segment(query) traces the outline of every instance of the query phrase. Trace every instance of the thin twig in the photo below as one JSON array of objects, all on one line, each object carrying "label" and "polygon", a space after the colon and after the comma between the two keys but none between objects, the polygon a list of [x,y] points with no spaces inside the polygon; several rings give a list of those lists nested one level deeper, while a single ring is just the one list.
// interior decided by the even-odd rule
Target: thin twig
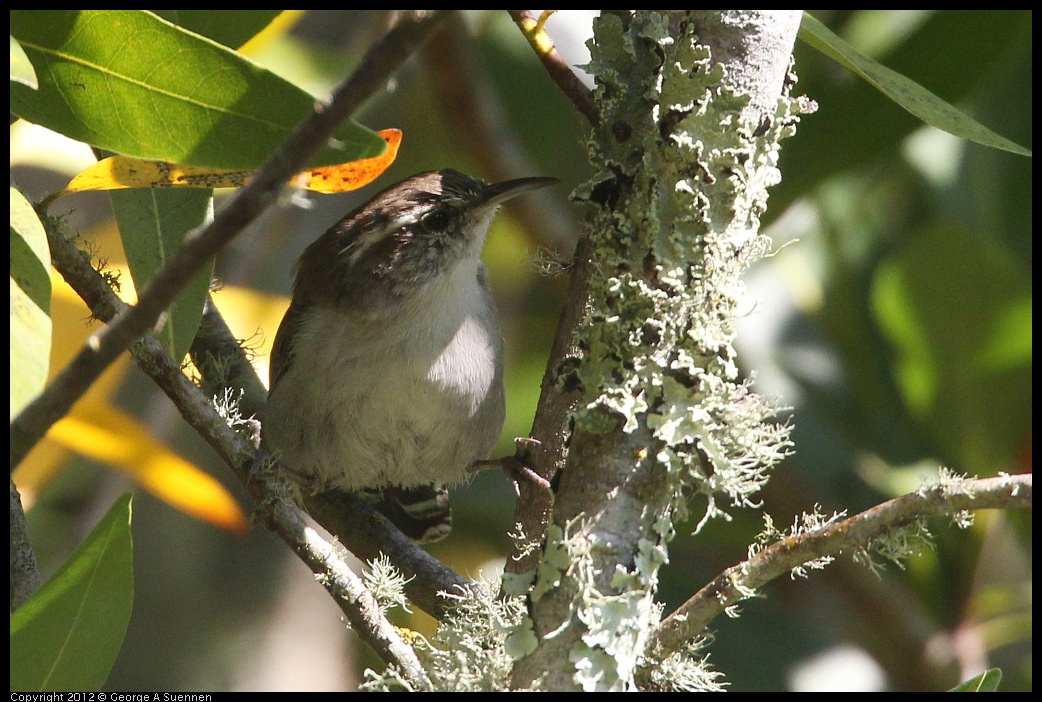
[{"label": "thin twig", "polygon": [[[551,483],[564,461],[568,439],[568,417],[581,394],[578,384],[565,381],[582,357],[582,352],[574,343],[574,332],[585,316],[589,299],[590,280],[597,272],[591,239],[585,235],[579,240],[569,268],[569,283],[550,354],[541,384],[539,398],[530,434],[538,442],[529,446],[525,459],[526,466]],[[521,497],[517,502],[512,523],[520,526],[525,541],[514,544],[505,569],[511,573],[522,573],[536,568],[541,556],[538,550],[527,549],[526,544],[542,542],[552,509],[551,495],[531,481],[522,481],[519,486]]]},{"label": "thin twig", "polygon": [[442,619],[452,607],[453,600],[442,597],[439,593],[461,594],[470,587],[470,583],[409,539],[388,520],[359,497],[342,491],[328,491],[305,499],[308,512],[325,528],[337,537],[356,557],[370,562],[385,553],[396,568],[407,580],[403,590],[412,603],[437,619]]},{"label": "thin twig", "polygon": [[599,116],[595,104],[593,94],[585,85],[563,58],[544,30],[545,18],[535,18],[529,10],[508,10],[508,12],[536,53],[551,78],[560,89],[572,102],[581,114],[595,127],[599,124]]},{"label": "thin twig", "polygon": [[807,533],[782,539],[745,561],[725,570],[669,616],[652,632],[647,650],[669,652],[680,650],[684,644],[699,636],[712,619],[768,582],[806,563],[828,556],[863,548],[873,540],[896,528],[910,524],[921,518],[942,514],[953,514],[963,510],[1030,507],[1032,503],[1032,476],[1027,474],[983,479],[968,479],[953,484],[937,485],[887,501],[855,516]]},{"label": "thin twig", "polygon": [[335,133],[341,123],[351,116],[423,42],[446,15],[446,11],[404,13],[400,20],[366,56],[356,71],[335,90],[327,101],[317,103],[314,110],[257,173],[251,182],[236,192],[208,226],[187,236],[183,244],[157,272],[134,306],[128,308],[102,330],[90,337],[84,347],[42,394],[22,411],[10,425],[12,470],[55,422],[62,417],[111,363],[136,340],[153,328],[162,313],[201,266],[274,202],[284,185]]},{"label": "thin twig", "polygon": [[[468,49],[465,22],[456,14],[445,22],[431,38],[422,53],[429,75],[435,86],[433,94],[455,141],[462,145],[476,161],[482,176],[493,182],[540,174],[506,115],[501,100],[493,93],[487,77]],[[549,188],[531,193],[524,202],[517,200],[510,201],[504,206],[525,230],[550,246],[568,254],[574,248],[578,226],[571,212],[562,208],[560,196]]]},{"label": "thin twig", "polygon": [[208,295],[204,303],[202,320],[188,353],[199,374],[199,385],[207,397],[217,396],[229,388],[239,396],[239,412],[246,417],[262,417],[267,403],[267,390],[257,373],[244,346],[246,342],[235,337],[213,300],[212,295]]},{"label": "thin twig", "polygon": [[[592,258],[592,244],[585,233],[580,236],[569,267],[569,285],[544,375],[530,437],[538,440],[526,454],[526,466],[544,479],[552,480],[562,465],[568,438],[567,419],[581,392],[575,384],[562,382],[578,363],[583,353],[573,343],[574,331],[584,318],[588,301],[589,280],[597,270]],[[508,10],[510,15],[532,47],[553,81],[572,102],[580,113],[595,127],[600,123],[593,94],[582,82],[561,56],[544,30],[546,13],[538,20],[527,10]],[[519,526],[524,539],[515,543],[506,565],[507,572],[520,573],[533,569],[539,561],[540,551],[529,549],[525,545],[542,541],[552,508],[550,494],[529,481],[520,484],[521,496],[515,511],[513,523]]]}]

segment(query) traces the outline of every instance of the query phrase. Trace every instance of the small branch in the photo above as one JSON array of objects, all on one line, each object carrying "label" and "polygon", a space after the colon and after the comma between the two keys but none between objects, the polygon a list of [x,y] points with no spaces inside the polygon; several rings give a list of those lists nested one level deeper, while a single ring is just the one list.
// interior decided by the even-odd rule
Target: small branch
[{"label": "small branch", "polygon": [[371,561],[386,553],[394,565],[408,581],[404,587],[405,595],[417,606],[438,619],[442,619],[451,607],[451,601],[440,596],[441,592],[462,593],[470,587],[470,583],[417,545],[362,499],[342,491],[331,491],[306,498],[307,511],[325,528],[347,546],[354,555],[366,561]]},{"label": "small branch", "polygon": [[12,479],[10,486],[10,609],[12,613],[39,589],[42,580],[35,554],[28,532],[20,496]]},{"label": "small branch", "polygon": [[1030,508],[1032,503],[1032,476],[1027,474],[984,479],[965,480],[954,484],[937,485],[887,501],[855,516],[806,534],[786,538],[773,544],[751,558],[724,571],[664,620],[652,633],[647,650],[665,652],[680,650],[686,642],[693,641],[715,617],[773,579],[815,559],[863,548],[873,540],[896,528],[910,524],[921,518],[976,509]]},{"label": "small branch", "polygon": [[200,387],[207,397],[217,396],[228,387],[239,393],[239,410],[243,417],[261,417],[267,401],[267,389],[257,374],[240,340],[235,337],[213,301],[212,296],[208,296],[204,304],[203,316],[195,338],[189,350],[189,354],[200,375]]},{"label": "small branch", "polygon": [[345,562],[345,551],[335,542],[329,542],[307,524],[301,511],[295,507],[283,502],[274,502],[271,509],[262,512],[269,524],[313,571],[347,617],[352,629],[386,662],[395,665],[406,680],[418,691],[433,691],[433,686],[411,646],[405,643],[381,611],[379,605],[360,579]]},{"label": "small branch", "polygon": [[[466,45],[466,26],[459,14],[454,14],[434,33],[423,52],[428,74],[435,85],[434,96],[445,121],[454,137],[476,161],[483,176],[493,182],[540,174],[511,126],[498,97],[494,95],[481,67],[476,65]],[[504,206],[526,231],[557,248],[571,250],[574,246],[577,227],[571,212],[562,210],[560,197],[548,189],[533,192],[522,201],[513,199]]]},{"label": "small branch", "polygon": [[[339,606],[357,633],[382,659],[399,667],[417,689],[430,689],[431,685],[413,650],[401,640],[359,578],[350,570],[337,546],[325,540],[307,524],[304,514],[297,507],[272,497],[282,491],[274,478],[276,471],[254,470],[254,466],[270,461],[270,457],[232,429],[209,400],[185,375],[156,339],[147,335],[131,345],[130,352],[138,366],[155,381],[173,402],[187,422],[200,434],[233,470],[259,505],[258,514],[269,528],[281,537],[315,574]],[[62,236],[48,232],[48,240],[55,267],[90,307],[95,317],[105,321],[122,312],[126,306],[111,290],[90,264],[87,256]]]},{"label": "small branch", "polygon": [[[569,285],[542,382],[531,434],[539,442],[528,447],[526,466],[548,481],[552,481],[563,464],[568,438],[568,417],[581,394],[581,389],[576,383],[563,383],[563,378],[573,371],[582,354],[574,342],[574,331],[584,318],[589,300],[589,280],[598,272],[593,257],[593,245],[589,237],[584,235],[579,241],[569,268]],[[549,493],[530,481],[523,481],[519,486],[521,497],[517,502],[512,523],[520,525],[527,543],[539,543],[543,541],[552,506]],[[541,555],[537,550],[525,550],[522,543],[515,543],[507,561],[506,572],[522,573],[536,568]]]},{"label": "small branch", "polygon": [[546,13],[537,20],[529,10],[507,10],[539,58],[551,78],[560,89],[572,102],[581,114],[595,127],[599,124],[599,116],[594,103],[593,93],[583,83],[559,53],[544,28]]},{"label": "small branch", "polygon": [[366,56],[357,70],[335,90],[327,101],[317,103],[314,110],[257,173],[250,183],[237,191],[207,227],[186,237],[184,243],[158,271],[140,297],[137,305],[124,310],[105,328],[89,338],[85,346],[40,396],[22,411],[10,425],[12,470],[56,421],[63,416],[110,364],[132,343],[153,328],[161,315],[196,271],[268,207],[275,200],[287,181],[333,136],[341,123],[351,116],[423,42],[445,16],[445,10],[428,13],[407,13]]}]

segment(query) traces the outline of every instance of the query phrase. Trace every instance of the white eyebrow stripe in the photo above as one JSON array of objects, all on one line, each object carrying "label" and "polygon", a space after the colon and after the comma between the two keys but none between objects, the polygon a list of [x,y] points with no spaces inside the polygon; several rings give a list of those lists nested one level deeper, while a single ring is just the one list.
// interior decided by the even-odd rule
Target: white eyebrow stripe
[{"label": "white eyebrow stripe", "polygon": [[413,211],[404,213],[397,219],[391,220],[379,229],[364,232],[347,243],[336,255],[340,256],[348,254],[349,264],[354,265],[357,261],[370,247],[384,238],[391,233],[411,224],[415,224],[426,211],[426,209],[418,215]]}]

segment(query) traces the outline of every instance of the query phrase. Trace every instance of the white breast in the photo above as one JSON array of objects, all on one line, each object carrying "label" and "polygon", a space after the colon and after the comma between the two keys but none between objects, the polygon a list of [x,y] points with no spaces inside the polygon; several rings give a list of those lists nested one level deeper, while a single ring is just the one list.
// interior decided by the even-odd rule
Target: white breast
[{"label": "white breast", "polygon": [[[502,373],[502,344],[491,301],[477,279],[479,261],[472,259],[462,262],[451,275],[433,283],[381,324],[322,308],[312,310],[302,328],[309,330],[294,341],[294,361],[269,399],[269,412],[277,412],[282,421],[264,428],[267,441],[291,470],[309,482],[312,489],[373,487],[391,484],[406,486],[463,480],[472,461],[487,457],[502,427],[505,406]],[[304,402],[303,397],[321,400]]]}]

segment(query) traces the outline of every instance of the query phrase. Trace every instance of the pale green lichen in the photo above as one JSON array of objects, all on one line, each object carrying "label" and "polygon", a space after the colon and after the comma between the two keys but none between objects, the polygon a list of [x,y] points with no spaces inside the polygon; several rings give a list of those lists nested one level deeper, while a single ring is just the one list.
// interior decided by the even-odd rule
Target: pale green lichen
[{"label": "pale green lichen", "polygon": [[[591,226],[599,275],[591,280],[591,314],[576,334],[584,356],[578,371],[582,387],[598,391],[573,414],[577,427],[587,432],[650,430],[654,442],[634,460],[655,462],[665,474],[664,495],[650,499],[639,517],[647,525],[632,568],[616,570],[609,595],[597,588],[591,553],[611,546],[551,529],[532,598],[562,587],[571,594],[571,612],[586,628],[570,649],[575,682],[585,690],[633,690],[633,672],[643,652],[645,634],[661,615],[653,597],[677,516],[685,516],[689,494],[701,494],[707,501],[704,519],[727,514],[719,502],[752,507],[772,468],[788,453],[788,427],[771,421],[778,410],[740,379],[733,342],[735,320],[744,297],[743,270],[769,250],[770,241],[759,233],[759,218],[766,206],[766,189],[778,181],[778,140],[791,131],[800,107],[785,96],[757,135],[739,120],[747,99],[723,89],[723,69],[690,31],[675,34],[678,13],[642,11],[623,19],[608,13],[597,19],[588,70],[595,76],[602,126],[590,141],[591,160],[599,172],[576,195],[596,205]],[[660,684],[667,689],[711,688],[711,679],[678,672],[678,682]],[[681,671],[692,656],[679,656],[669,664]]]},{"label": "pale green lichen", "polygon": [[660,610],[650,593],[633,590],[617,596],[604,596],[594,591],[589,593],[588,605],[578,610],[578,618],[587,628],[580,641],[571,648],[570,658],[576,666],[576,679],[585,691],[626,691],[632,689],[632,678],[646,641],[648,629],[644,622],[659,618]]},{"label": "pale green lichen", "polygon": [[369,567],[363,576],[366,586],[376,600],[384,614],[393,609],[400,608],[406,612],[411,612],[405,592],[405,585],[411,580],[402,575],[385,554],[381,554],[379,557],[369,562]]},{"label": "pale green lichen", "polygon": [[[796,516],[791,527],[784,531],[777,529],[770,515],[763,514],[764,528],[748,548],[748,560],[752,558],[772,544],[788,538],[795,538],[808,535],[837,523],[846,516],[846,512],[835,512],[830,516],[822,515],[819,505],[815,505],[813,510]],[[822,570],[836,559],[832,556],[827,555],[804,562],[790,571],[791,578],[806,578],[811,570]]]},{"label": "pale green lichen", "polygon": [[[503,691],[508,687],[509,675],[514,659],[509,650],[508,641],[523,628],[518,626],[525,613],[523,597],[500,597],[497,583],[477,581],[464,593],[441,593],[452,602],[452,610],[441,623],[435,636],[429,641],[420,636],[414,637],[413,646],[436,691],[461,692]],[[412,691],[411,687],[395,667],[391,666],[380,674],[370,669],[365,672],[366,681],[359,688],[365,691]],[[510,645],[517,645],[514,637]]]},{"label": "pale green lichen", "polygon": [[673,692],[723,692],[726,684],[721,681],[722,674],[710,668],[707,655],[699,655],[706,644],[706,640],[700,639],[688,646],[686,650],[675,652],[649,667],[650,691]]},{"label": "pale green lichen", "polygon": [[[961,489],[968,477],[941,465],[938,470],[938,475],[935,480],[921,479],[921,485],[918,492],[922,496],[929,488],[938,487],[946,494],[950,494],[957,489]],[[968,510],[961,510],[950,515],[950,519],[953,525],[962,529],[966,529],[973,525],[974,521],[973,513]]]},{"label": "pale green lichen", "polygon": [[[766,481],[768,470],[788,452],[787,428],[769,422],[778,409],[740,383],[733,345],[735,316],[744,295],[741,272],[769,250],[769,240],[758,233],[759,217],[766,207],[766,188],[779,180],[777,139],[790,131],[796,107],[783,97],[766,133],[756,139],[737,119],[747,100],[721,88],[722,69],[692,34],[673,37],[669,13],[641,12],[630,17],[627,31],[618,17],[604,15],[597,24],[589,69],[597,79],[602,122],[611,127],[594,134],[590,155],[601,170],[578,194],[599,205],[591,232],[598,240],[599,266],[606,276],[593,283],[593,318],[578,333],[586,355],[580,371],[584,386],[601,389],[576,415],[584,430],[608,431],[603,410],[610,410],[630,433],[645,421],[661,444],[656,457],[675,479],[676,496],[693,487],[708,499],[707,517],[724,514],[715,497],[723,494],[734,505],[748,505]],[[604,190],[615,186],[628,197],[604,207]]]},{"label": "pale green lichen", "polygon": [[[904,562],[932,548],[933,538],[924,519],[918,519],[909,524],[890,529],[871,540],[853,553],[854,560],[869,568],[874,573],[879,575],[884,568],[886,560],[904,570]],[[885,560],[881,561],[876,556],[880,556]]]}]

